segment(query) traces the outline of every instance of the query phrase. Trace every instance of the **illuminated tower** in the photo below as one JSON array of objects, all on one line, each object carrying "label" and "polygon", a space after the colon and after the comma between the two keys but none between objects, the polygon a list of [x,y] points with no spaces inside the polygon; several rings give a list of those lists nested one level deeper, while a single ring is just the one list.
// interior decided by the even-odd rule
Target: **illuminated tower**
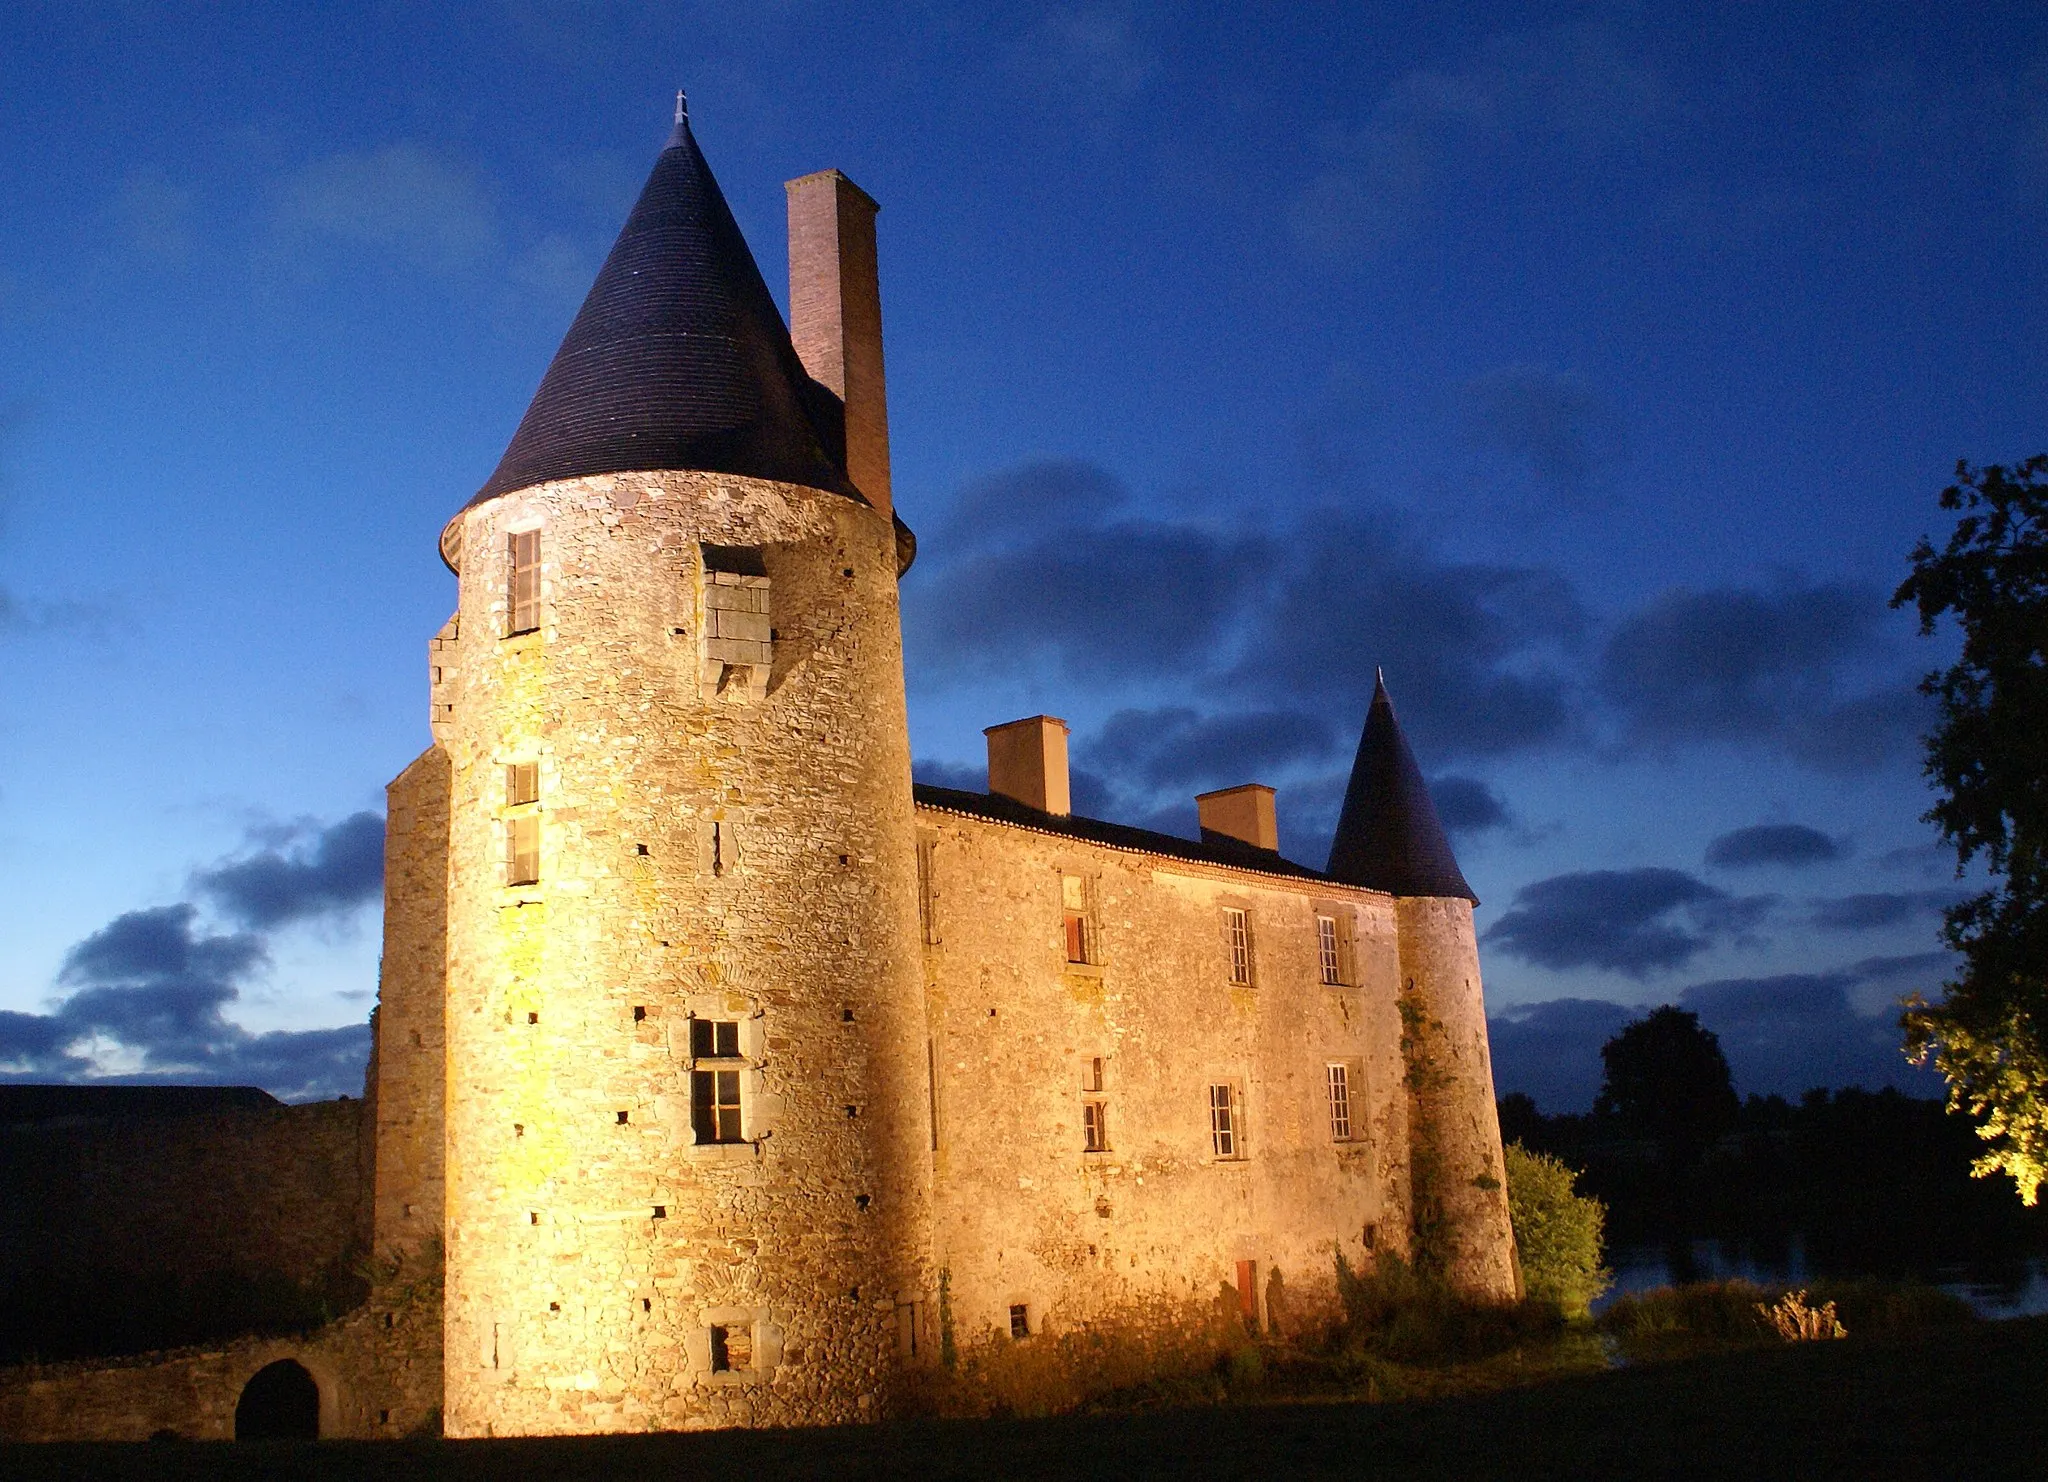
[{"label": "illuminated tower", "polygon": [[1409,1090],[1414,1247],[1420,1259],[1436,1261],[1454,1288],[1483,1299],[1505,1300],[1519,1295],[1518,1269],[1509,1217],[1473,913],[1477,899],[1461,873],[1382,679],[1376,685],[1326,869],[1331,877],[1393,894],[1398,925],[1404,1057]]},{"label": "illuminated tower", "polygon": [[676,128],[494,474],[440,539],[459,581],[459,612],[437,648],[433,724],[451,763],[447,930],[445,1427],[452,1436],[847,1421],[885,1412],[902,1358],[922,1331],[929,1239],[929,1133],[912,810],[896,583],[911,542],[890,512],[872,202],[835,171],[791,183],[795,312],[812,379],[693,137],[679,101]]}]

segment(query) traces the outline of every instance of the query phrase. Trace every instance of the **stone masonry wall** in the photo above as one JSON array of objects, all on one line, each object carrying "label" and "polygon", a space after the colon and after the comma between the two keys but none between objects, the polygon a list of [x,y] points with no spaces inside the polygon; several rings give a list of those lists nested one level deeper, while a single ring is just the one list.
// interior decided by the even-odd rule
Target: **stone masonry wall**
[{"label": "stone masonry wall", "polygon": [[[446,1394],[451,1434],[566,1432],[853,1420],[887,1410],[898,1365],[898,1315],[931,1291],[923,1005],[917,965],[915,867],[892,529],[885,517],[847,498],[724,475],[664,473],[592,477],[519,491],[466,512],[457,544],[462,571],[457,632],[441,647],[435,730],[451,761],[448,1000]],[[771,585],[773,672],[721,688],[704,664],[701,543],[758,549]],[[698,1146],[690,1111],[691,1016],[740,1025],[744,1142]],[[509,533],[541,531],[541,630],[506,637]],[[539,883],[506,884],[507,829],[518,816],[539,817]],[[713,1371],[712,1327],[753,1339],[751,1367]],[[539,804],[508,806],[506,766],[538,764]]]},{"label": "stone masonry wall", "polygon": [[[1260,1320],[1286,1328],[1326,1312],[1337,1251],[1358,1268],[1379,1252],[1405,1253],[1408,1222],[1408,1103],[1403,1085],[1394,908],[1388,897],[1351,888],[1140,854],[924,807],[917,814],[932,889],[932,942],[925,948],[937,1114],[936,1242],[956,1344],[1009,1335],[1011,1306],[1025,1305],[1032,1332],[1118,1323],[1178,1302],[1192,1313],[1238,1283],[1238,1262],[1253,1261]],[[1354,965],[1345,987],[1320,983],[1315,916],[1319,909],[1352,920]],[[1063,876],[1083,879],[1092,921],[1091,965],[1069,966],[1063,931]],[[1208,1087],[1222,1082],[1241,1095],[1241,1158],[1215,1156]],[[1245,909],[1252,937],[1252,984],[1232,986],[1223,911]],[[1347,1065],[1352,1136],[1334,1140],[1326,1068]],[[1084,1151],[1083,1102],[1107,1106],[1108,1151]],[[1096,1056],[1105,1062],[1100,1094],[1086,1091]]]},{"label": "stone masonry wall", "polygon": [[1453,1287],[1485,1300],[1510,1300],[1521,1293],[1509,1210],[1472,909],[1463,899],[1413,898],[1398,901],[1404,1025],[1408,1041],[1417,1225]]}]

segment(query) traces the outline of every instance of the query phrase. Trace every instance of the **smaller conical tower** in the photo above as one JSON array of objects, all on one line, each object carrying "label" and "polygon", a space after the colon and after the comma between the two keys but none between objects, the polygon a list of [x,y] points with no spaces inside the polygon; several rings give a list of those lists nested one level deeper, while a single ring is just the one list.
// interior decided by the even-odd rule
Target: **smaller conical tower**
[{"label": "smaller conical tower", "polygon": [[1473,913],[1477,899],[1460,871],[1381,675],[1376,684],[1326,871],[1345,882],[1395,896],[1402,988],[1403,1047],[1410,1098],[1414,1247],[1419,1260],[1439,1266],[1454,1288],[1481,1299],[1511,1300],[1521,1289],[1508,1208]]}]

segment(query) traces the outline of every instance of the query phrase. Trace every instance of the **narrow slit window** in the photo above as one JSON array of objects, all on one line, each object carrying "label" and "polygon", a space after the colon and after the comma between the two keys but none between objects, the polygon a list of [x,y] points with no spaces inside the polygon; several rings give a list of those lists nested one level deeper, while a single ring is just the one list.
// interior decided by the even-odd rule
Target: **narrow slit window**
[{"label": "narrow slit window", "polygon": [[1101,1152],[1109,1150],[1106,1103],[1101,1101],[1088,1101],[1083,1104],[1084,1149],[1090,1152]]},{"label": "narrow slit window", "polygon": [[528,814],[508,820],[506,832],[507,848],[507,884],[513,886],[530,885],[538,882],[540,871],[540,820],[538,816]]},{"label": "narrow slit window", "polygon": [[936,945],[939,941],[936,917],[936,900],[933,874],[935,841],[927,839],[919,841],[917,848],[918,883],[921,938],[926,945]]},{"label": "narrow slit window", "polygon": [[1087,881],[1081,877],[1062,876],[1063,921],[1066,961],[1073,964],[1088,964],[1095,962],[1094,941],[1094,924],[1089,911]]},{"label": "narrow slit window", "polygon": [[1352,1126],[1349,1066],[1341,1062],[1327,1065],[1327,1082],[1330,1125],[1332,1139],[1339,1142],[1352,1140]]},{"label": "narrow slit window", "polygon": [[1228,963],[1229,981],[1232,985],[1246,986],[1251,983],[1251,941],[1247,911],[1237,908],[1226,908],[1224,915],[1225,932],[1229,959]]},{"label": "narrow slit window", "polygon": [[1242,1155],[1243,1130],[1240,1101],[1234,1084],[1213,1082],[1209,1087],[1209,1110],[1213,1155],[1220,1159],[1235,1159]]},{"label": "narrow slit window", "polygon": [[532,530],[513,533],[509,536],[508,637],[535,631],[540,627],[540,531]]},{"label": "narrow slit window", "polygon": [[1009,1311],[1009,1322],[1010,1336],[1015,1340],[1022,1340],[1030,1335],[1030,1317],[1028,1304],[1010,1304]]}]

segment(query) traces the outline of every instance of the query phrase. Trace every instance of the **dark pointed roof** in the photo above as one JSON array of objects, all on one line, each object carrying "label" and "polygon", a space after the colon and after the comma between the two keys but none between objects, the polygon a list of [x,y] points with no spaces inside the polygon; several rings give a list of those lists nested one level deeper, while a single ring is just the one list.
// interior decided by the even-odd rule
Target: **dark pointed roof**
[{"label": "dark pointed roof", "polygon": [[1378,678],[1342,808],[1326,872],[1336,880],[1401,896],[1478,899],[1461,873],[1415,758],[1399,727],[1383,678]]},{"label": "dark pointed roof", "polygon": [[500,462],[475,502],[545,481],[611,472],[699,469],[795,483],[860,498],[831,453],[830,394],[807,377],[768,288],[680,110],[674,131]]}]

